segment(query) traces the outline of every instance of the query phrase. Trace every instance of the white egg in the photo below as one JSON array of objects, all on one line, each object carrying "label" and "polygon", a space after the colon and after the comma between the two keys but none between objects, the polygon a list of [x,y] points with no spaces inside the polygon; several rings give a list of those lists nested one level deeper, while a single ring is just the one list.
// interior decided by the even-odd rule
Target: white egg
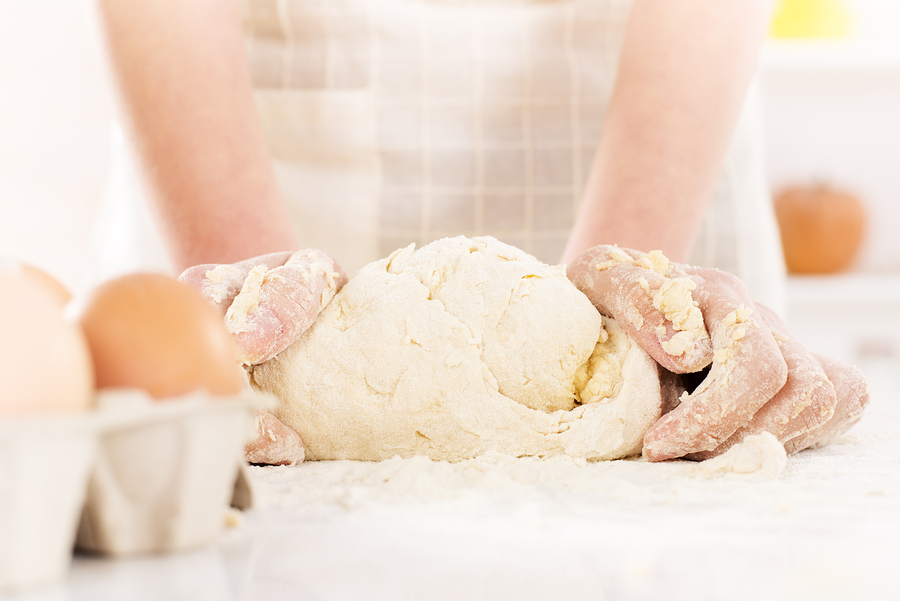
[{"label": "white egg", "polygon": [[64,317],[59,293],[16,264],[8,263],[0,267],[0,318],[2,322],[0,339],[0,415],[11,415],[55,412],[80,411],[88,409],[92,404],[94,390],[93,369],[86,340],[79,326]]}]

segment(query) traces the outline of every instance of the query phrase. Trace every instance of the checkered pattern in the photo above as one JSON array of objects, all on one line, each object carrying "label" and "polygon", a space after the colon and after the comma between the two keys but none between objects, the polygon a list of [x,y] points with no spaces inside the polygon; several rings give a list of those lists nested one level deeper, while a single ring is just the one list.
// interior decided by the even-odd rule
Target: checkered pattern
[{"label": "checkered pattern", "polygon": [[261,89],[316,90],[365,90],[372,103],[380,181],[376,229],[380,257],[411,242],[423,244],[444,236],[490,234],[526,250],[548,262],[558,262],[573,221],[610,96],[629,3],[625,0],[462,1],[434,0],[244,0],[248,55],[255,86]]}]

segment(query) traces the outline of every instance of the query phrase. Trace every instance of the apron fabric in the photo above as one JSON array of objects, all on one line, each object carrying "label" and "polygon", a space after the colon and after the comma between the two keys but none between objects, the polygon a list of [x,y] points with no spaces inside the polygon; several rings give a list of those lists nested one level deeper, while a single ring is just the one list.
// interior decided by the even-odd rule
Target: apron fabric
[{"label": "apron fabric", "polygon": [[[421,245],[445,236],[490,234],[553,264],[560,259],[575,218],[612,91],[630,0],[243,0],[248,55],[261,118],[282,187],[303,244],[325,249],[350,271],[411,243]],[[756,94],[752,89],[689,262],[728,270],[742,277],[757,299],[782,310],[784,270],[779,239],[764,176]]]},{"label": "apron fabric", "polygon": [[[422,245],[444,236],[489,234],[518,247],[549,263],[558,263],[574,221],[612,91],[630,0],[242,0],[247,52],[260,118],[284,197],[302,245],[325,250],[352,273],[365,264],[411,243]],[[729,270],[743,279],[754,297],[784,314],[784,268],[778,234],[764,175],[756,95],[751,91],[689,262]]]}]

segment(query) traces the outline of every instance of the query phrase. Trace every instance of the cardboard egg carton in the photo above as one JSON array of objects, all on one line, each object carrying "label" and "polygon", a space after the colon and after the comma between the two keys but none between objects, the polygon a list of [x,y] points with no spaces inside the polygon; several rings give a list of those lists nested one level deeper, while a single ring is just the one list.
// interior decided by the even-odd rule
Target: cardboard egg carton
[{"label": "cardboard egg carton", "polygon": [[155,400],[142,391],[126,389],[99,392],[96,410],[81,415],[0,420],[0,590],[17,590],[63,580],[69,569],[73,547],[110,556],[179,551],[212,542],[224,528],[226,513],[231,505],[247,509],[252,503],[252,493],[242,471],[242,448],[253,432],[255,412],[269,403],[268,398],[252,392],[217,399],[200,392],[173,399]]},{"label": "cardboard egg carton", "polygon": [[69,569],[76,529],[84,501],[87,482],[96,457],[99,421],[95,414],[67,415],[0,419],[0,591],[21,589],[62,580]]},{"label": "cardboard egg carton", "polygon": [[121,390],[101,393],[98,408],[112,418],[121,416],[122,421],[100,435],[97,457],[89,483],[76,541],[76,548],[108,555],[124,555],[176,551],[199,546],[212,541],[222,531],[241,471],[243,446],[253,432],[255,413],[261,403],[259,395],[250,393],[229,397],[212,398],[206,394],[196,393],[177,399],[154,401],[141,391]]}]

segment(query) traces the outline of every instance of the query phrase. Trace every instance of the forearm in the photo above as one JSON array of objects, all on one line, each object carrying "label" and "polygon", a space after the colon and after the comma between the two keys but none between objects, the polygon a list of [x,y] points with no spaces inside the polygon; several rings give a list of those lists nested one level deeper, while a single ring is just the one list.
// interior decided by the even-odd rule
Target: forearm
[{"label": "forearm", "polygon": [[771,12],[771,0],[736,0],[725,2],[702,0],[635,0],[626,32],[619,70],[604,129],[590,172],[579,213],[562,261],[569,263],[596,244],[613,244],[645,251],[660,249],[674,261],[685,261],[697,233],[755,68]]},{"label": "forearm", "polygon": [[126,123],[133,137],[150,190],[153,207],[177,269],[196,264],[234,262],[255,255],[297,248],[255,111],[251,84],[242,45],[238,7],[231,0],[99,0],[105,33],[124,108]]}]

